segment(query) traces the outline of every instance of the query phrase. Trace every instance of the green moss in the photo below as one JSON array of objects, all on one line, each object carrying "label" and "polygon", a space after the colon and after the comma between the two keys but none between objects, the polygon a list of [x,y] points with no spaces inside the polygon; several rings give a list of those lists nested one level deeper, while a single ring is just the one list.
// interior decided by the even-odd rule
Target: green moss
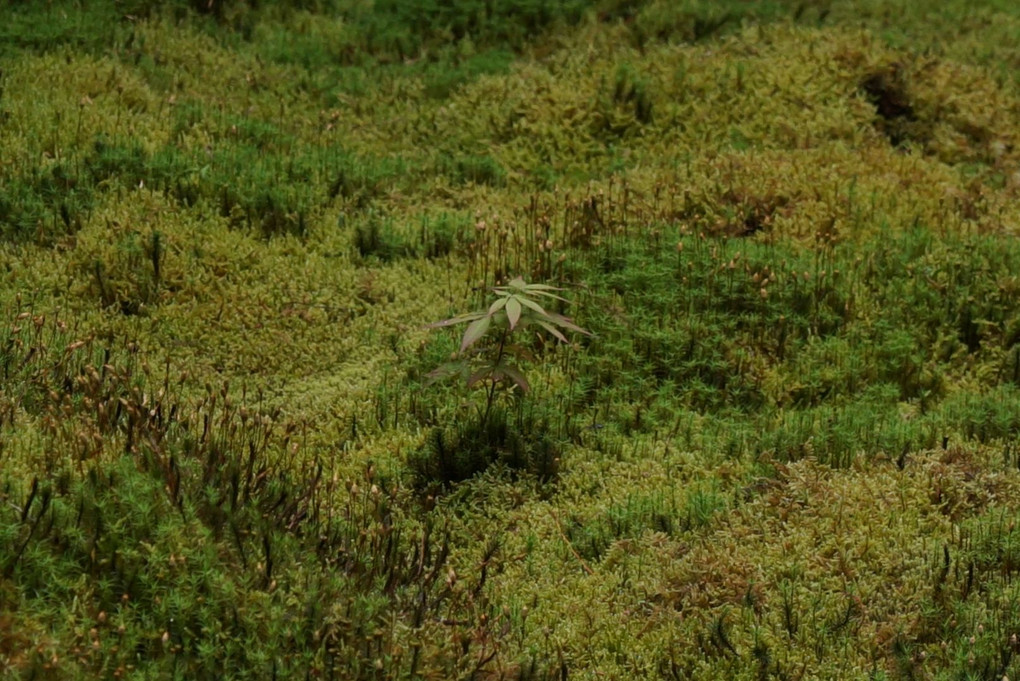
[{"label": "green moss", "polygon": [[[362,678],[1014,678],[1018,673],[1015,522],[1020,503],[1017,402],[1020,379],[1017,44],[1020,16],[1010,3],[575,2],[195,3],[12,3],[0,32],[0,599],[0,677],[212,676]],[[479,423],[479,395],[427,380],[458,348],[458,336],[425,325],[483,305],[489,287],[517,276],[564,288],[547,306],[596,334],[566,345],[522,331],[530,388],[526,401],[509,389]]]}]

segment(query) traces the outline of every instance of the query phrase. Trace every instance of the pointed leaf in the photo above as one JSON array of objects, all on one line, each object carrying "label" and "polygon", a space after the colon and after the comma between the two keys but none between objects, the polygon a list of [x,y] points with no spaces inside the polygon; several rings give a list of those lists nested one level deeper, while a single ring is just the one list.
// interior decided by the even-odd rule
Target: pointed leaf
[{"label": "pointed leaf", "polygon": [[509,299],[507,296],[503,296],[494,301],[488,310],[488,315],[492,315],[494,314],[504,307]]},{"label": "pointed leaf", "polygon": [[586,335],[592,335],[590,332],[576,325],[571,319],[561,315],[553,313],[549,313],[547,320],[549,322],[572,331]]},{"label": "pointed leaf", "polygon": [[523,360],[531,362],[536,361],[535,355],[526,348],[516,344],[510,344],[504,347],[504,353]]},{"label": "pointed leaf", "polygon": [[525,393],[530,390],[530,386],[522,372],[516,367],[508,365],[501,365],[500,368],[503,375],[508,378],[521,389],[521,391]]},{"label": "pointed leaf", "polygon": [[450,326],[475,320],[485,316],[485,313],[481,312],[474,312],[461,315],[448,319],[428,324],[423,328],[442,328]]},{"label": "pointed leaf", "polygon": [[509,323],[510,329],[513,330],[517,324],[520,318],[522,310],[521,302],[516,295],[507,299],[506,308],[506,312]]},{"label": "pointed leaf", "polygon": [[550,324],[544,321],[540,320],[536,320],[536,323],[542,327],[551,334],[563,343],[567,343],[568,341],[564,334]]},{"label": "pointed leaf", "polygon": [[475,387],[480,382],[488,378],[492,378],[494,373],[492,367],[483,367],[474,373],[467,379],[466,384],[469,389]]},{"label": "pointed leaf", "polygon": [[488,316],[483,316],[471,323],[465,331],[462,341],[460,349],[462,353],[481,338],[487,331],[491,323],[492,318]]},{"label": "pointed leaf", "polygon": [[427,374],[427,385],[433,384],[441,380],[460,375],[465,373],[468,367],[466,362],[462,361],[452,361],[443,364]]},{"label": "pointed leaf", "polygon": [[526,306],[541,315],[547,315],[548,313],[536,302],[525,296],[517,296],[520,303]]},{"label": "pointed leaf", "polygon": [[[565,302],[569,303],[570,301],[563,297],[543,290],[535,290],[533,291],[529,290],[528,293],[531,294],[551,298]],[[553,290],[561,290],[557,289],[553,288]]]}]

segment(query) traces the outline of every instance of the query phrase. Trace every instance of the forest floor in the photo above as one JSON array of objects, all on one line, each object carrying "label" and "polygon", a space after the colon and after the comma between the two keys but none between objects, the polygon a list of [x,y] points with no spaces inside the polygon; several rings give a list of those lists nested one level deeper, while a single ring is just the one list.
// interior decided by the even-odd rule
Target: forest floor
[{"label": "forest floor", "polygon": [[[1002,1],[593,0],[189,2],[78,2],[6,3],[0,31],[0,678],[42,679],[1020,679],[1020,5]],[[433,325],[478,310],[492,323]],[[516,280],[558,288],[505,288]]]}]

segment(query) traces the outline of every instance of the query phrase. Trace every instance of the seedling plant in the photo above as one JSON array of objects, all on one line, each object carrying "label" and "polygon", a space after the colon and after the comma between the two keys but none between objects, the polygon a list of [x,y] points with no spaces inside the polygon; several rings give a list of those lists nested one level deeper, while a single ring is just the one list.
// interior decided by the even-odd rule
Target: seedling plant
[{"label": "seedling plant", "polygon": [[563,331],[591,335],[588,331],[575,324],[570,318],[545,309],[540,302],[555,301],[567,303],[566,299],[556,293],[562,289],[544,284],[530,284],[518,276],[505,285],[494,287],[495,300],[485,309],[463,314],[431,324],[428,328],[441,328],[467,323],[457,355],[454,359],[440,366],[429,375],[434,380],[455,376],[461,378],[469,389],[484,385],[486,392],[486,399],[480,422],[487,422],[498,394],[511,392],[515,387],[523,395],[531,389],[521,362],[535,362],[535,356],[524,343],[523,330],[537,326],[540,337],[543,331],[564,344],[569,341]]}]

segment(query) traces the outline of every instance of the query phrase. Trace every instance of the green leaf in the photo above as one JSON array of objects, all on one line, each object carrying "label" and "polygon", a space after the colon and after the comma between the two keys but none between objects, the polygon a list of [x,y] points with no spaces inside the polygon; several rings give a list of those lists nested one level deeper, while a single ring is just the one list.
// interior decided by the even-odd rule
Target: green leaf
[{"label": "green leaf", "polygon": [[469,389],[475,387],[480,382],[488,378],[492,378],[494,375],[494,368],[486,366],[478,370],[467,378],[466,384]]},{"label": "green leaf", "polygon": [[442,328],[479,319],[485,316],[485,313],[479,312],[468,313],[444,320],[428,324],[423,328]]},{"label": "green leaf", "polygon": [[522,308],[521,302],[517,296],[513,296],[507,299],[506,308],[507,317],[511,331],[514,329],[520,319]]},{"label": "green leaf", "polygon": [[548,314],[538,303],[524,296],[517,296],[520,303],[528,307],[536,312],[540,315],[545,316]]},{"label": "green leaf", "polygon": [[592,335],[590,332],[576,325],[567,317],[554,313],[550,313],[547,318],[547,321],[572,331],[586,335]]},{"label": "green leaf", "polygon": [[547,322],[540,320],[536,320],[536,323],[542,327],[563,343],[567,343],[568,341],[564,334]]},{"label": "green leaf", "polygon": [[465,374],[468,368],[466,361],[456,360],[441,365],[427,374],[427,379],[426,386],[448,378]]},{"label": "green leaf", "polygon": [[522,392],[528,392],[530,387],[523,373],[516,367],[509,365],[501,364],[498,370],[502,375],[509,379],[520,388]]},{"label": "green leaf", "polygon": [[[558,300],[569,303],[569,301],[561,296],[542,290],[529,290],[528,293]],[[562,290],[560,289],[556,289],[552,287],[548,287],[554,290]]]},{"label": "green leaf", "polygon": [[465,331],[462,341],[460,349],[462,353],[484,336],[490,326],[492,319],[490,316],[482,316],[471,323]]},{"label": "green leaf", "polygon": [[516,344],[507,344],[504,348],[504,353],[509,356],[511,356],[530,362],[536,361],[534,354],[524,347]]},{"label": "green leaf", "polygon": [[494,314],[504,307],[509,299],[510,298],[506,296],[504,296],[499,298],[489,307],[488,312],[490,316]]}]

